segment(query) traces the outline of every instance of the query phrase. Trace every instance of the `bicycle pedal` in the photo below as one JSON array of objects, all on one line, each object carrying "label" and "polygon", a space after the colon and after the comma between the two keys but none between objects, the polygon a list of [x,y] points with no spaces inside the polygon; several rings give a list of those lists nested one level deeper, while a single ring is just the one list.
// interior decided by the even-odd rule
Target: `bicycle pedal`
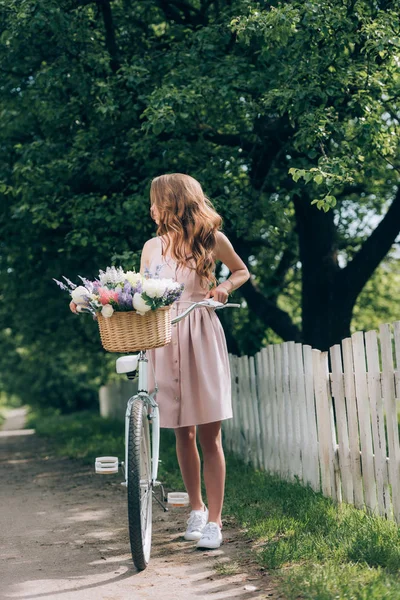
[{"label": "bicycle pedal", "polygon": [[96,457],[95,462],[95,472],[98,474],[113,474],[118,473],[118,458],[111,456],[105,456],[103,457]]}]

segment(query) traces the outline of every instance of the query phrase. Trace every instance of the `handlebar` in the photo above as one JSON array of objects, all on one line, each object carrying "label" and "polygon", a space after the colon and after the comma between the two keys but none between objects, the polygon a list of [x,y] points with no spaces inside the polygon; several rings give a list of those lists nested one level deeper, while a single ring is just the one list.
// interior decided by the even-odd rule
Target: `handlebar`
[{"label": "handlebar", "polygon": [[[216,301],[211,298],[205,300],[194,303],[185,311],[183,313],[171,320],[171,323],[174,324],[180,321],[188,315],[191,311],[200,306],[204,306],[215,310],[219,310],[225,308],[241,308],[241,304],[231,303],[226,303],[226,304]],[[79,313],[84,312],[88,312],[92,314],[96,318],[97,314],[94,310],[88,307],[77,305],[79,306],[78,311]]]},{"label": "handlebar", "polygon": [[203,300],[192,304],[188,309],[178,316],[171,320],[171,323],[174,324],[180,321],[188,315],[191,311],[200,306],[203,306],[217,310],[230,307],[231,308],[241,308],[241,304],[229,303],[225,304],[217,301],[211,298],[209,299]]}]

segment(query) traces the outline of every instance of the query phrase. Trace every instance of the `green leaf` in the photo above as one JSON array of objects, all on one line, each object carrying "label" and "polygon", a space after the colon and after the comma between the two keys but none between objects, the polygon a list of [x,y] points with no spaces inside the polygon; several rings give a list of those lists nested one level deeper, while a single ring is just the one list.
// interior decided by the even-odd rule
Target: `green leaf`
[{"label": "green leaf", "polygon": [[319,174],[313,177],[314,181],[317,185],[321,185],[319,184],[323,183],[324,178],[323,177],[321,174]]}]

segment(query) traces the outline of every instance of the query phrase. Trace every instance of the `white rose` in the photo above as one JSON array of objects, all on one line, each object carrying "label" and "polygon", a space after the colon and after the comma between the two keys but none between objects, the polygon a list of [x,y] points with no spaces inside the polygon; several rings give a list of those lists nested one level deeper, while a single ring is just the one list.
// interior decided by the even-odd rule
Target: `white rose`
[{"label": "white rose", "polygon": [[135,287],[136,286],[138,282],[142,280],[142,276],[140,273],[136,273],[133,271],[127,271],[125,275],[127,281],[129,282],[132,287]]},{"label": "white rose", "polygon": [[165,280],[161,279],[146,279],[143,283],[143,290],[148,296],[152,298],[157,297],[157,298],[161,297],[164,293],[166,288]]},{"label": "white rose", "polygon": [[101,313],[103,317],[107,318],[111,317],[114,311],[113,307],[109,304],[107,304],[102,307]]},{"label": "white rose", "polygon": [[149,297],[154,298],[156,294],[157,289],[157,285],[156,280],[152,279],[145,279],[143,282],[143,287],[142,285],[143,292],[145,292]]},{"label": "white rose", "polygon": [[168,286],[168,280],[164,279],[160,279],[159,281],[158,279],[158,288],[157,297],[162,297],[164,294]]},{"label": "white rose", "polygon": [[151,307],[147,304],[145,302],[139,293],[136,292],[133,297],[133,302],[132,300],[133,307],[139,314],[144,315],[147,311],[151,310]]},{"label": "white rose", "polygon": [[86,305],[87,303],[87,297],[91,295],[90,294],[88,290],[83,286],[77,286],[71,293],[72,300],[76,305],[81,304]]},{"label": "white rose", "polygon": [[162,284],[163,288],[163,294],[168,288],[168,291],[171,287],[171,284],[173,284],[173,280],[163,278],[165,279],[161,279]]}]

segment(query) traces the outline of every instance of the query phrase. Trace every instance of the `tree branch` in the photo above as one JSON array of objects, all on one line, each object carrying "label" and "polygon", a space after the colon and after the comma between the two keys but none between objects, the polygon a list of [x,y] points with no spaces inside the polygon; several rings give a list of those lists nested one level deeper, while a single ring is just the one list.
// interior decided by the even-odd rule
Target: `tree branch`
[{"label": "tree branch", "polygon": [[268,298],[276,303],[278,295],[280,294],[284,286],[285,282],[285,277],[289,270],[293,265],[293,263],[296,257],[296,253],[294,250],[293,246],[287,246],[284,250],[278,265],[275,270],[272,276],[268,281],[268,288],[270,289],[270,293],[268,294]]},{"label": "tree branch", "polygon": [[[288,313],[279,308],[274,301],[269,299],[259,291],[251,279],[240,288],[240,292],[246,301],[250,310],[262,320],[266,327],[269,327],[285,341],[294,341],[298,342],[302,341],[302,334],[298,327],[294,325]],[[228,232],[229,237],[238,253],[248,266],[248,262],[246,248],[246,242],[237,238],[233,232]]]},{"label": "tree branch", "polygon": [[268,299],[260,292],[256,288],[253,282],[249,279],[240,289],[242,294],[248,305],[249,309],[261,319],[266,326],[271,328],[276,333],[285,341],[291,341],[302,342],[302,335],[298,327],[294,325],[289,315],[281,309],[272,301]]},{"label": "tree branch", "polygon": [[400,186],[392,203],[385,216],[369,237],[363,244],[359,250],[348,264],[338,275],[340,277],[345,277],[348,283],[348,292],[355,300],[377,267],[387,254],[395,241],[400,231]]},{"label": "tree branch", "polygon": [[120,63],[118,58],[118,54],[119,54],[115,36],[115,32],[110,2],[109,0],[99,0],[103,17],[104,24],[106,36],[105,40],[106,46],[110,56],[110,67],[113,73],[116,73],[120,67]]}]

